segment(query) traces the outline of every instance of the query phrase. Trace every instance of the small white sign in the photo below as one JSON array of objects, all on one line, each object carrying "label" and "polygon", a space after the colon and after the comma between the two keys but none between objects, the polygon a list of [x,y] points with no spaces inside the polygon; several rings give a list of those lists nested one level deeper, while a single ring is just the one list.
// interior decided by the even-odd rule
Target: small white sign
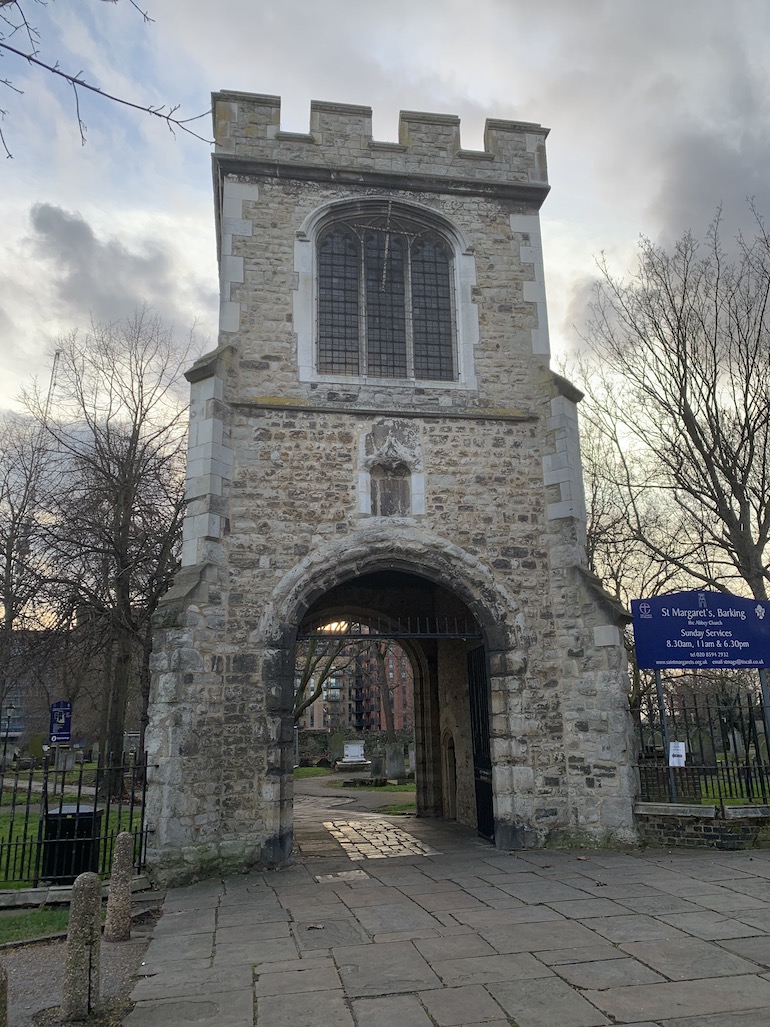
[{"label": "small white sign", "polygon": [[682,741],[671,741],[669,744],[669,766],[676,767],[681,767],[685,766],[686,760],[686,743]]}]

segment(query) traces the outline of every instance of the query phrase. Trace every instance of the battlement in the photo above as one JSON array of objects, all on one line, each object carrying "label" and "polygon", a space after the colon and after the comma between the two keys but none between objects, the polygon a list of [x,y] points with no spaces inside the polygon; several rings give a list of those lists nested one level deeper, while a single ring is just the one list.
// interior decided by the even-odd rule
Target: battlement
[{"label": "battlement", "polygon": [[211,95],[217,157],[238,159],[244,162],[276,162],[286,166],[312,167],[397,175],[424,176],[536,188],[540,193],[547,189],[545,142],[548,131],[539,124],[491,119],[486,120],[483,151],[467,150],[461,147],[460,120],[457,116],[408,111],[400,112],[398,143],[373,140],[371,107],[311,101],[309,133],[284,132],[280,126],[280,97],[228,91]]}]

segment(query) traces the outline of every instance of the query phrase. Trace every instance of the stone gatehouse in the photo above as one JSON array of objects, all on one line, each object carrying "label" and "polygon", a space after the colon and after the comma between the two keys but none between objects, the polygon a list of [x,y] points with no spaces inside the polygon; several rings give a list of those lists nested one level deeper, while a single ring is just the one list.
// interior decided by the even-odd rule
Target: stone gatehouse
[{"label": "stone gatehouse", "polygon": [[536,124],[488,120],[483,152],[462,149],[457,117],[402,111],[397,143],[372,140],[370,108],[313,102],[308,134],[281,131],[279,98],[224,91],[213,96],[216,149],[213,162],[221,295],[219,346],[190,369],[191,417],[183,568],[158,617],[150,714],[149,863],[166,880],[289,859],[292,842],[292,713],[295,639],[313,625],[349,617],[391,627],[414,667],[418,814],[456,818],[505,848],[538,846],[565,840],[632,840],[635,779],[619,611],[584,570],[584,508],[574,388],[550,369],[538,208],[548,195],[544,129]]}]

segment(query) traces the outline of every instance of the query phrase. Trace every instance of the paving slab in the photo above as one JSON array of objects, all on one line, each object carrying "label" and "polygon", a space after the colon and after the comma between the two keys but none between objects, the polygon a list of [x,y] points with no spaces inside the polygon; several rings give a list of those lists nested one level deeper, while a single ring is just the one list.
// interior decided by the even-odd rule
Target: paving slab
[{"label": "paving slab", "polygon": [[253,1027],[253,994],[249,989],[245,991],[231,992],[226,996],[140,1001],[122,1023],[127,1027],[182,1027],[186,1024],[194,1024],[198,1027]]},{"label": "paving slab", "polygon": [[770,936],[764,935],[741,939],[729,939],[721,941],[721,947],[760,965],[764,968],[770,967]]},{"label": "paving slab", "polygon": [[251,989],[253,984],[253,971],[250,965],[241,965],[236,967],[201,970],[182,968],[172,973],[162,973],[152,976],[141,978],[135,986],[131,996],[133,1000],[199,997],[218,993]]},{"label": "paving slab", "polygon": [[296,921],[308,921],[312,920],[319,921],[350,918],[351,914],[351,909],[342,902],[309,902],[305,901],[293,903],[288,900],[286,907],[290,914],[290,918]]},{"label": "paving slab", "polygon": [[643,895],[617,895],[616,902],[635,912],[655,916],[659,916],[684,912],[701,913],[703,908],[691,900],[648,889]]},{"label": "paving slab", "polygon": [[581,989],[597,989],[602,990],[613,987],[661,983],[667,979],[634,958],[617,958],[592,962],[588,961],[570,964],[563,964],[553,967],[556,973],[571,985]]},{"label": "paving slab", "polygon": [[628,908],[610,899],[603,898],[588,898],[579,900],[559,901],[548,902],[549,906],[568,919],[578,919],[602,917],[628,914]]},{"label": "paving slab", "polygon": [[719,1013],[712,1015],[678,1018],[661,1021],[661,1027],[767,1027],[768,1021],[768,1009],[760,1009],[723,1013]]},{"label": "paving slab", "polygon": [[586,1027],[603,1027],[609,1023],[608,1019],[593,1005],[559,978],[546,981],[528,981],[494,984],[489,985],[488,991],[515,1021],[518,1027]]},{"label": "paving slab", "polygon": [[[449,929],[437,923],[433,928],[419,928],[408,931],[385,932],[376,934],[372,937],[372,941],[376,944],[387,942],[416,941],[415,940],[442,936],[442,932]],[[457,925],[458,929],[472,930],[462,925]]]},{"label": "paving slab", "polygon": [[688,980],[756,973],[761,972],[759,966],[712,943],[694,938],[688,938],[684,942],[679,939],[661,939],[654,941],[625,943],[621,945],[622,950],[652,967],[670,980]]},{"label": "paving slab", "polygon": [[560,949],[546,950],[537,951],[537,958],[547,966],[556,967],[562,964],[570,964],[582,962],[589,962],[625,958],[626,954],[610,943],[599,938],[596,943]]},{"label": "paving slab", "polygon": [[498,886],[502,890],[528,904],[545,903],[570,900],[582,900],[587,898],[585,891],[574,888],[556,881],[541,879],[531,883],[519,883],[515,879],[509,884],[502,884]]},{"label": "paving slab", "polygon": [[279,972],[258,973],[254,986],[254,992],[257,997],[276,995],[284,995],[314,992],[332,991],[341,987],[339,975],[333,966],[317,967],[309,966],[306,968],[300,967]]},{"label": "paving slab", "polygon": [[196,959],[201,960],[210,959],[213,953],[214,943],[214,931],[204,933],[160,936],[152,939],[145,956],[145,964],[150,965],[185,962]]},{"label": "paving slab", "polygon": [[709,892],[691,898],[699,905],[709,909],[734,914],[744,910],[752,914],[759,910],[765,910],[770,917],[770,905],[760,901],[751,896],[724,888],[720,888],[718,892],[713,891],[709,884]]},{"label": "paving slab", "polygon": [[759,879],[745,875],[741,875],[734,878],[729,881],[729,886],[731,890],[750,896],[765,904],[770,903],[770,880]]},{"label": "paving slab", "polygon": [[380,905],[388,903],[404,902],[404,890],[391,886],[387,886],[380,882],[371,882],[368,886],[344,887],[338,887],[334,889],[341,902],[351,909],[368,905]]},{"label": "paving slab", "polygon": [[[765,1027],[770,1020],[770,982],[754,976],[737,976],[705,980],[683,981],[664,984],[625,987],[603,991],[585,991],[585,997],[618,1023],[629,1024],[651,1019],[666,1022],[672,1018],[761,1009],[765,1011]],[[518,1027],[529,1027],[525,1022]]]},{"label": "paving slab", "polygon": [[415,939],[414,945],[424,958],[431,964],[441,960],[459,958],[497,956],[496,950],[477,934],[473,933],[468,935],[452,935],[427,939]]},{"label": "paving slab", "polygon": [[443,960],[432,963],[432,968],[445,984],[450,987],[468,984],[484,984],[492,982],[515,981],[553,976],[553,971],[530,954],[521,953]]},{"label": "paving slab", "polygon": [[284,960],[289,960],[297,955],[297,948],[293,939],[267,939],[257,935],[249,942],[218,944],[213,960],[213,966],[227,966],[241,964],[255,965],[257,963]]},{"label": "paving slab", "polygon": [[503,1016],[503,1011],[500,1006],[482,986],[470,985],[425,992],[421,992],[419,996],[433,1020],[440,1027],[466,1027],[470,1024],[499,1021]]},{"label": "paving slab", "polygon": [[283,973],[293,971],[302,971],[322,969],[336,970],[336,966],[327,952],[303,954],[289,960],[258,963],[253,965],[254,976],[273,973]]},{"label": "paving slab", "polygon": [[168,911],[164,909],[163,915],[156,925],[153,931],[153,938],[158,939],[167,935],[180,936],[207,933],[212,935],[216,927],[216,908],[212,908],[175,911]]},{"label": "paving slab", "polygon": [[356,917],[361,925],[369,934],[374,935],[381,933],[394,932],[418,928],[429,928],[436,927],[437,921],[432,915],[411,900],[404,899],[400,902],[371,906],[359,907],[356,911]]},{"label": "paving slab", "polygon": [[[256,1020],[258,1027],[333,1027],[355,1027],[344,993],[338,991],[323,991],[316,994],[298,994],[266,996],[257,999],[256,1007],[257,1011]],[[249,1022],[248,1027],[253,1027],[253,1019]],[[168,1023],[163,1027],[171,1027]]]},{"label": "paving slab", "polygon": [[[626,899],[635,898],[644,899],[645,897],[658,898],[666,894],[655,888],[645,880],[630,881],[624,878],[622,880],[598,881],[594,883],[593,889],[597,895],[617,901],[624,904]],[[673,898],[669,894],[668,898],[673,902]]]},{"label": "paving slab", "polygon": [[529,905],[523,904],[517,907],[498,910],[489,909],[483,910],[461,910],[455,911],[455,918],[458,922],[468,925],[477,929],[483,926],[545,922],[566,922],[565,918],[557,911],[546,905]]},{"label": "paving slab", "polygon": [[439,987],[441,982],[411,942],[397,942],[365,946],[337,948],[332,950],[346,994],[350,997],[358,997],[408,992]]},{"label": "paving slab", "polygon": [[469,909],[487,910],[488,907],[476,897],[466,893],[458,888],[450,891],[446,890],[438,892],[421,893],[414,896],[413,901],[429,912]]},{"label": "paving slab", "polygon": [[252,919],[251,923],[228,926],[219,925],[216,935],[217,948],[223,944],[236,944],[247,945],[252,943],[258,938],[260,942],[266,940],[283,939],[291,937],[291,927],[287,921],[272,921],[264,922]]},{"label": "paving slab", "polygon": [[293,924],[291,930],[298,947],[302,952],[356,944],[367,944],[372,940],[368,934],[354,918],[320,922],[316,921]]},{"label": "paving slab", "polygon": [[593,918],[580,921],[590,930],[612,942],[617,944],[629,942],[676,938],[686,940],[689,936],[661,920],[641,914],[631,914],[627,916],[616,916],[604,918]]},{"label": "paving slab", "polygon": [[414,995],[394,995],[390,996],[358,999],[351,1003],[357,1027],[417,1027],[435,1027],[434,1022],[428,1015],[419,1000]]},{"label": "paving slab", "polygon": [[589,928],[580,923],[573,921],[562,920],[557,923],[503,924],[477,928],[479,934],[500,953],[537,952],[552,949],[587,946],[600,943],[602,939]]},{"label": "paving slab", "polygon": [[754,913],[747,911],[738,911],[733,914],[733,918],[749,926],[758,928],[764,933],[770,933],[770,916],[765,910],[761,910]]},{"label": "paving slab", "polygon": [[[726,915],[715,911],[703,911],[701,912],[673,913],[668,915],[659,915],[658,918],[687,933],[705,940],[734,939],[756,937],[762,937],[765,933],[756,927],[752,927]],[[770,920],[767,925],[770,930]]]},{"label": "paving slab", "polygon": [[277,902],[273,905],[251,908],[247,906],[233,907],[219,910],[217,916],[217,928],[225,927],[252,926],[256,923],[263,924],[287,922],[291,919],[291,914]]}]

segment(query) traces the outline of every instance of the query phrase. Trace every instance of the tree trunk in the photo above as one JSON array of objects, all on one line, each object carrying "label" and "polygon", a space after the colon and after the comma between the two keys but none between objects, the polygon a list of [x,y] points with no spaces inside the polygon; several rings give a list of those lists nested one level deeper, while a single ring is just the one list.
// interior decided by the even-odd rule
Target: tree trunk
[{"label": "tree trunk", "polygon": [[385,647],[381,642],[375,645],[375,656],[380,697],[388,742],[396,743],[396,736],[393,711],[390,701],[390,691],[388,685],[385,660]]}]

